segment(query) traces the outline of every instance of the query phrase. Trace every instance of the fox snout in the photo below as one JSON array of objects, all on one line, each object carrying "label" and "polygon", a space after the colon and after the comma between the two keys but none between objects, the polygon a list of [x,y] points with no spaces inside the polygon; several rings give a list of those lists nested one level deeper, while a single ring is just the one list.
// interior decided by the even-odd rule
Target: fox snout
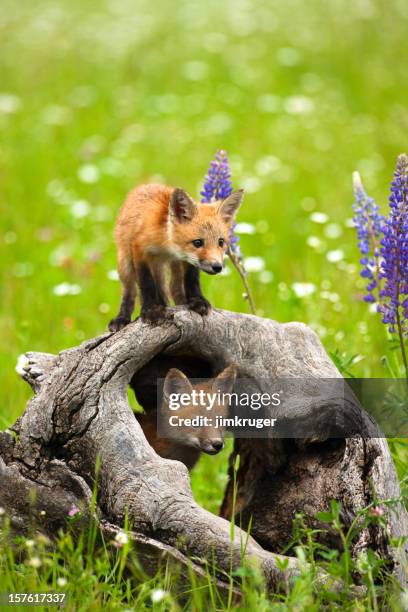
[{"label": "fox snout", "polygon": [[199,264],[200,269],[205,272],[211,275],[214,275],[220,273],[223,269],[223,263],[218,261],[214,261],[210,262],[206,261],[201,261]]},{"label": "fox snout", "polygon": [[207,454],[211,455],[215,455],[216,454],[222,450],[224,446],[224,441],[220,438],[221,439],[208,440],[204,440],[200,441],[200,446],[201,450]]}]

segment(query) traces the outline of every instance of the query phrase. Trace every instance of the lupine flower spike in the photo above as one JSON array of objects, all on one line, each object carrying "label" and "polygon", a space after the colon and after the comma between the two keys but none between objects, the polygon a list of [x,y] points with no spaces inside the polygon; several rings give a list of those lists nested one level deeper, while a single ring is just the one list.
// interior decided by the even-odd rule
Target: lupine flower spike
[{"label": "lupine flower spike", "polygon": [[[203,188],[200,194],[202,203],[209,203],[224,199],[230,195],[233,190],[231,178],[231,173],[227,155],[225,151],[219,150],[216,154],[215,158],[211,163],[207,175],[205,176]],[[235,221],[231,228],[229,239],[229,244],[227,252],[234,266],[240,275],[245,288],[244,298],[248,300],[252,314],[256,312],[255,306],[247,279],[247,273],[245,269],[239,244],[239,238],[235,233],[236,222]]]},{"label": "lupine flower spike", "polygon": [[408,364],[405,347],[405,341],[408,334],[408,156],[403,154],[398,157],[389,199],[390,211],[388,217],[382,217],[376,204],[365,192],[358,173],[354,174],[355,211],[354,224],[357,229],[358,245],[361,252],[362,276],[368,279],[366,301],[377,304],[377,309],[382,315],[382,322],[386,324],[389,332],[398,335],[404,368],[408,379]]}]

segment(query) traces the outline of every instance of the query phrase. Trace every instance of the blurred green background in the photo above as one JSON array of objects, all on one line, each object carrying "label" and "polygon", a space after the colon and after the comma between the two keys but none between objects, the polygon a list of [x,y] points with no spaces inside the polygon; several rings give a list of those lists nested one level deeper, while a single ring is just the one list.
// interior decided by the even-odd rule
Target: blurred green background
[{"label": "blurred green background", "polygon": [[[22,411],[31,390],[15,374],[17,356],[27,350],[57,352],[103,332],[118,308],[120,288],[115,275],[115,251],[112,236],[115,215],[127,191],[135,184],[153,180],[181,186],[197,196],[209,163],[218,147],[226,149],[230,156],[235,187],[245,187],[247,195],[240,213],[242,250],[248,259],[249,275],[259,313],[281,321],[302,320],[315,328],[328,351],[337,351],[344,361],[356,354],[351,373],[361,376],[387,376],[381,357],[394,358],[378,316],[363,303],[355,235],[350,223],[352,212],[351,172],[359,169],[369,192],[386,206],[387,192],[397,154],[407,149],[408,85],[406,74],[408,4],[403,0],[259,1],[251,0],[154,2],[126,0],[66,2],[1,0],[0,107],[0,220],[1,280],[0,347],[1,427],[9,425]],[[218,307],[247,311],[239,278],[233,270],[228,276],[204,280],[207,297]]]}]

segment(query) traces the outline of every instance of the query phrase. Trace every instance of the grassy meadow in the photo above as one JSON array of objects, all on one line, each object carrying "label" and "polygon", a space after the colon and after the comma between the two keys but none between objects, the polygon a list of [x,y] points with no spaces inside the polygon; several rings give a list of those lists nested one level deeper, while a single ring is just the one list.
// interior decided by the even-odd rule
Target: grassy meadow
[{"label": "grassy meadow", "polygon": [[[241,247],[248,264],[250,282],[259,314],[280,321],[302,321],[315,328],[325,347],[350,374],[359,377],[402,376],[397,350],[393,350],[379,317],[362,301],[364,282],[359,275],[359,257],[352,223],[351,172],[359,170],[368,191],[386,210],[389,185],[397,155],[408,150],[408,81],[406,77],[408,6],[403,0],[309,0],[234,0],[220,1],[72,0],[68,2],[1,0],[0,25],[0,339],[0,430],[8,427],[22,412],[31,392],[14,371],[19,354],[31,349],[55,353],[103,332],[118,309],[120,289],[115,270],[115,249],[112,236],[115,215],[127,191],[139,182],[158,181],[183,187],[197,198],[207,168],[217,149],[225,149],[230,157],[234,186],[247,190],[240,216]],[[47,566],[64,565],[64,578],[78,580],[79,588],[72,590],[72,609],[183,609],[184,604],[169,595],[155,601],[153,591],[170,589],[168,575],[149,581],[136,569],[134,578],[139,590],[123,605],[122,575],[112,570],[106,579],[102,548],[92,566],[89,547],[78,554],[66,533]],[[197,501],[216,513],[225,487],[227,453],[204,458],[191,475]],[[205,293],[216,307],[248,312],[239,276],[231,269],[225,276],[203,279]],[[285,601],[268,603],[255,577],[247,591],[253,609],[320,609],[306,578]],[[0,555],[8,578],[0,579],[0,591],[13,584],[23,590],[56,583],[58,576]],[[406,473],[407,448],[402,440],[392,445],[401,479]],[[374,595],[363,603],[349,602],[356,610],[376,609]],[[190,609],[217,607],[190,597]]]}]

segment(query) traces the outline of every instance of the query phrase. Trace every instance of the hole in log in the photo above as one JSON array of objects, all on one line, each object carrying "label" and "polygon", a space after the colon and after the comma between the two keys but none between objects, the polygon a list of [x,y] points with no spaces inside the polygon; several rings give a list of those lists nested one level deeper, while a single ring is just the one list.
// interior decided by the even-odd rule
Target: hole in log
[{"label": "hole in log", "polygon": [[[314,517],[317,512],[329,510],[330,500],[336,498],[344,468],[343,461],[346,444],[345,439],[330,439],[323,442],[314,443],[298,449],[297,440],[282,440],[284,454],[286,458],[283,464],[277,471],[272,473],[265,470],[257,482],[249,505],[243,509],[241,516],[237,517],[243,528],[247,528],[252,515],[253,526],[251,534],[264,548],[278,552],[286,551],[292,539],[293,520],[298,512],[307,515],[306,523],[317,530],[323,526]],[[316,538],[329,546],[340,546],[334,534],[327,532]],[[248,470],[248,479],[255,473],[261,474],[263,465],[249,465]],[[245,473],[240,477],[245,481]]]},{"label": "hole in log", "polygon": [[210,363],[200,358],[189,355],[171,355],[158,354],[150,361],[134,374],[130,382],[130,386],[133,391],[138,404],[143,408],[146,413],[157,410],[158,402],[162,400],[158,395],[157,383],[158,379],[164,379],[166,375],[171,368],[176,368],[180,370],[189,378],[210,378],[213,374],[213,368]]}]

